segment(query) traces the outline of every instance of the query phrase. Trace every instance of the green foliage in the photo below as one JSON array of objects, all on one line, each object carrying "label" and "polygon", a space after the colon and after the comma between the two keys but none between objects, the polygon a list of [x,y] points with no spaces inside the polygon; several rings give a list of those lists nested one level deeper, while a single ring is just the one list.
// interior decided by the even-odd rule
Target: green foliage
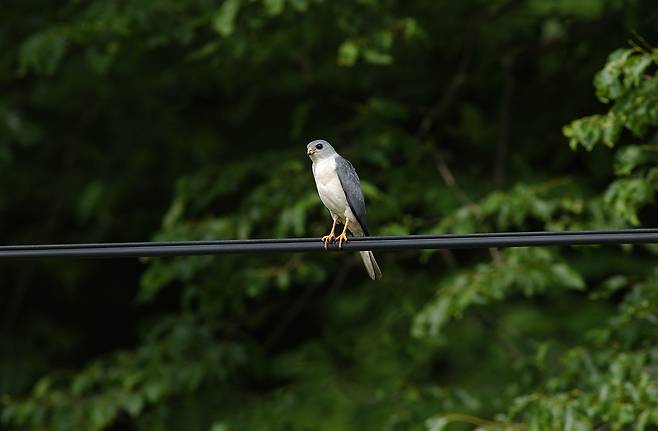
[{"label": "green foliage", "polygon": [[530,249],[520,248],[505,251],[497,260],[492,263],[478,265],[468,273],[458,274],[442,283],[433,302],[428,303],[416,316],[412,331],[415,336],[437,336],[444,325],[453,319],[462,315],[465,310],[474,305],[484,305],[511,296],[514,291],[519,291],[527,297],[542,293],[548,289],[565,288],[582,289],[586,286],[580,275],[563,262],[556,262],[554,256],[546,249]]},{"label": "green foliage", "polygon": [[604,103],[614,102],[607,115],[595,115],[574,121],[564,129],[565,134],[570,140],[570,146],[575,149],[579,144],[588,150],[592,150],[597,144],[602,143],[610,147],[614,147],[620,137],[622,130],[626,128],[638,137],[644,137],[650,127],[658,125],[658,109],[656,105],[658,79],[647,72],[647,67],[658,64],[658,50],[646,51],[636,48],[617,50],[609,56],[607,64],[596,76],[594,81],[597,97]]},{"label": "green foliage", "polygon": [[[517,398],[510,412],[509,421],[524,421],[529,429],[562,428],[569,427],[585,430],[605,425],[611,429],[644,429],[650,424],[658,424],[655,406],[658,401],[658,390],[654,370],[658,355],[655,345],[649,340],[655,337],[655,307],[657,303],[657,274],[654,270],[644,282],[638,283],[628,292],[617,313],[611,320],[608,327],[592,333],[592,342],[585,347],[574,348],[563,354],[560,363],[560,372],[547,380],[542,390]],[[539,362],[538,366],[544,368],[545,364]],[[644,337],[636,337],[643,332]]]},{"label": "green foliage", "polygon": [[191,317],[173,319],[165,319],[155,328],[151,330],[142,347],[132,352],[120,352],[108,358],[92,362],[72,377],[44,377],[36,383],[32,392],[24,401],[5,399],[2,420],[22,428],[47,429],[61,429],[82,428],[90,430],[100,430],[115,422],[118,415],[125,414],[133,418],[138,417],[150,406],[161,402],[174,393],[198,391],[202,385],[211,385],[225,382],[238,366],[245,361],[245,352],[239,345],[221,344],[213,340],[212,328],[194,321]]},{"label": "green foliage", "polygon": [[[651,373],[646,371],[646,367],[655,364],[655,352],[625,352],[614,356],[600,355],[593,359],[586,350],[575,349],[567,353],[564,360],[565,374],[578,373],[580,377],[569,382],[569,379],[557,379],[550,382],[554,386],[567,386],[570,390],[560,391],[550,386],[548,393],[535,393],[516,399],[509,420],[523,420],[529,430],[560,429],[588,430],[594,427],[606,426],[613,430],[630,429],[644,429],[650,424],[658,424],[655,406],[658,401],[658,387]],[[577,371],[583,368],[587,369],[587,377],[583,379],[582,374]]]},{"label": "green foliage", "polygon": [[[638,48],[616,50],[609,56],[607,64],[596,76],[594,82],[598,98],[605,103],[614,102],[606,115],[596,115],[576,120],[564,128],[564,133],[570,140],[571,147],[575,149],[580,145],[590,151],[601,142],[609,147],[617,146],[624,128],[630,131],[638,138],[645,138],[651,128],[658,125],[658,78],[649,67],[658,65],[658,50],[645,50]],[[655,195],[658,190],[657,173],[652,155],[656,150],[655,145],[643,145],[642,141],[631,143],[616,150],[615,174],[626,177],[613,182],[604,195],[606,205],[627,223],[635,226],[639,225],[638,211],[648,204],[655,202]]]},{"label": "green foliage", "polygon": [[[2,243],[95,242],[320,236],[331,226],[313,187],[304,145],[313,138],[327,138],[358,168],[373,234],[398,234],[618,228],[655,225],[658,184],[658,52],[638,35],[630,48],[614,50],[634,31],[655,40],[655,5],[649,1],[590,0],[445,2],[378,0],[89,1],[8,3],[0,17],[0,200],[0,236]],[[345,429],[426,430],[649,430],[657,427],[656,404],[658,277],[655,246],[589,247],[378,253],[385,278],[376,284],[367,277],[356,255],[332,254],[204,256],[115,261],[10,262],[0,268],[0,429],[272,430]],[[608,111],[574,120],[560,131],[563,122],[597,110],[590,83],[594,74],[595,95]]]}]

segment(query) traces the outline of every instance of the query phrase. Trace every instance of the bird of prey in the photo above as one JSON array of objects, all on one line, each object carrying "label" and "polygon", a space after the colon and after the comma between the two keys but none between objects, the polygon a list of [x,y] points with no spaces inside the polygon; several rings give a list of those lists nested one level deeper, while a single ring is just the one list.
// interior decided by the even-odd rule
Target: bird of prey
[{"label": "bird of prey", "polygon": [[[329,242],[336,240],[340,249],[347,240],[347,234],[348,229],[353,236],[368,236],[365,203],[358,175],[350,162],[339,155],[331,145],[325,140],[314,140],[307,145],[307,153],[313,162],[312,169],[319,196],[322,202],[329,211],[333,221],[331,232],[321,238],[326,251]],[[382,273],[371,251],[361,251],[360,254],[367,272],[373,280],[381,278]],[[337,221],[344,225],[342,233],[336,237],[335,232]]]}]

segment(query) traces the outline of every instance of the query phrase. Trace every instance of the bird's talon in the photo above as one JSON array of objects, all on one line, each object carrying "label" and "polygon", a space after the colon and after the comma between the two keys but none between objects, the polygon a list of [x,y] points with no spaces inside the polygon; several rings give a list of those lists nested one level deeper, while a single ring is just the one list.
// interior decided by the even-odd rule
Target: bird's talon
[{"label": "bird's talon", "polygon": [[326,235],[321,238],[321,241],[325,242],[329,242],[335,239],[336,238],[334,234],[328,234],[330,235]]},{"label": "bird's talon", "polygon": [[332,241],[336,238],[335,234],[336,220],[334,218],[332,228],[328,235],[323,236],[321,239],[322,243],[323,241],[325,251],[327,251],[328,247],[328,243]]},{"label": "bird's talon", "polygon": [[339,249],[342,249],[344,243],[347,242],[347,235],[344,233],[343,233],[337,237],[336,238],[336,239],[338,242]]},{"label": "bird's talon", "polygon": [[322,241],[324,245],[324,249],[327,250],[328,248],[328,244],[333,241],[336,237],[334,233],[332,231],[331,233],[322,237],[321,240]]}]

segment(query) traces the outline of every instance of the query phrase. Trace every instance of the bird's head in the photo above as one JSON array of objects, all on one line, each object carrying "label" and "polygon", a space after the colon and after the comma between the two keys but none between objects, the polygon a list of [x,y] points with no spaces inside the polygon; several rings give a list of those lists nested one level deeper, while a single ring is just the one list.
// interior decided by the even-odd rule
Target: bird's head
[{"label": "bird's head", "polygon": [[336,153],[333,147],[327,141],[323,140],[314,140],[307,145],[307,153],[314,162],[326,158],[333,157]]}]

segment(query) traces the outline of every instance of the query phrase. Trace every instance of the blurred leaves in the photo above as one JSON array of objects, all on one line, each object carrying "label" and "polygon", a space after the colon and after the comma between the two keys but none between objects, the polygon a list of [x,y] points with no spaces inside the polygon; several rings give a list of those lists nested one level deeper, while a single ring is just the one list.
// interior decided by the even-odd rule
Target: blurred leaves
[{"label": "blurred leaves", "polygon": [[[629,48],[615,50],[632,30],[653,32],[654,3],[607,0],[404,2],[392,0],[328,1],[324,0],[92,1],[9,3],[0,15],[0,178],[0,234],[3,243],[200,240],[322,236],[332,225],[315,192],[304,144],[313,138],[326,138],[358,168],[367,202],[370,228],[374,234],[400,234],[599,229],[654,225],[658,179],[657,123],[658,53],[639,35]],[[589,247],[378,253],[385,279],[376,283],[368,279],[356,254],[187,256],[115,262],[71,261],[1,267],[0,423],[9,429],[269,430],[404,429],[458,430],[651,429],[655,424],[657,352],[655,246]],[[560,135],[561,122],[592,112],[568,124]]]},{"label": "blurred leaves", "polygon": [[655,201],[655,195],[658,190],[658,185],[656,181],[657,176],[655,171],[650,171],[646,178],[642,177],[628,178],[620,179],[611,184],[607,190],[604,197],[604,201],[612,210],[623,218],[629,224],[635,226],[639,226],[638,210],[645,205]]},{"label": "blurred leaves", "polygon": [[79,427],[90,430],[102,430],[114,423],[123,413],[133,418],[137,417],[147,408],[174,394],[196,391],[202,384],[218,384],[226,381],[235,368],[245,361],[245,352],[239,345],[221,344],[213,341],[211,328],[196,322],[189,315],[181,318],[165,319],[151,331],[142,347],[132,352],[120,352],[106,359],[92,362],[70,379],[53,379],[47,376],[37,382],[31,394],[23,401],[19,402],[9,397],[2,399],[2,421],[26,428],[70,429]]},{"label": "blurred leaves", "polygon": [[564,128],[565,135],[569,138],[571,147],[575,149],[580,145],[591,151],[597,144],[602,143],[610,147],[615,146],[621,135],[622,129],[626,128],[638,137],[643,137],[651,126],[658,125],[658,77],[645,73],[649,65],[658,65],[658,51],[653,50],[649,52],[635,48],[617,50],[610,55],[605,66],[596,76],[594,82],[598,98],[605,103],[612,102],[612,106],[607,114],[590,116],[575,121]]},{"label": "blurred leaves", "polygon": [[229,36],[234,32],[235,21],[240,7],[241,1],[239,0],[225,0],[220,8],[213,18],[213,27],[221,36]]},{"label": "blurred leaves", "polygon": [[452,318],[458,318],[470,307],[475,305],[482,306],[494,301],[501,301],[517,291],[528,297],[541,293],[548,289],[569,288],[582,290],[585,286],[585,282],[578,273],[563,262],[557,262],[549,250],[537,248],[519,248],[503,251],[499,261],[479,265],[469,272],[458,274],[443,282],[439,286],[436,299],[426,305],[416,316],[412,330],[413,334],[418,337],[435,337]]}]

